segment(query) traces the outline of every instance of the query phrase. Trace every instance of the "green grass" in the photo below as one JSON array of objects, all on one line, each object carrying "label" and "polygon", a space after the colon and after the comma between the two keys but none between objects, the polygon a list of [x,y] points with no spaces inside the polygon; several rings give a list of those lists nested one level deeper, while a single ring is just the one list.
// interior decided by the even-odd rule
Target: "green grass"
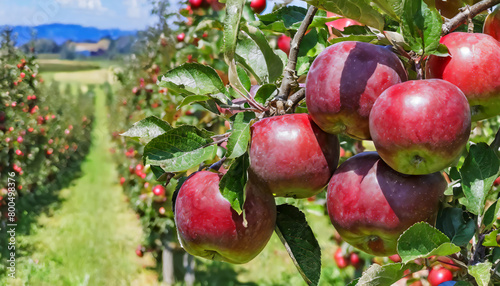
[{"label": "green grass", "polygon": [[93,132],[93,146],[82,168],[84,176],[77,180],[74,186],[61,191],[61,198],[64,200],[51,216],[43,216],[39,219],[40,227],[31,235],[21,238],[23,244],[30,248],[29,256],[22,258],[18,267],[18,280],[13,285],[48,285],[52,286],[63,285],[130,285],[141,275],[142,269],[134,252],[135,248],[140,242],[142,231],[135,215],[129,208],[117,180],[116,170],[109,152],[110,143],[103,92],[98,88],[96,104],[96,119]]},{"label": "green grass", "polygon": [[66,60],[54,59],[38,59],[39,66],[39,70],[41,73],[46,72],[69,72],[87,70],[93,70],[101,68],[99,62],[81,61]]}]

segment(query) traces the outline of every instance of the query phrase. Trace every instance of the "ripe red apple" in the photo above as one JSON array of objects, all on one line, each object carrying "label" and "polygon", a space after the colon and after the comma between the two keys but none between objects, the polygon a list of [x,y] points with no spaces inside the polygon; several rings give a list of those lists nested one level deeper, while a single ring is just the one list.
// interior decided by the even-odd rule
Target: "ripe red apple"
[{"label": "ripe red apple", "polygon": [[363,261],[356,252],[352,252],[349,257],[349,262],[354,268],[358,269],[362,267],[363,265]]},{"label": "ripe red apple", "polygon": [[202,4],[203,0],[189,0],[190,6],[193,9],[199,8]]},{"label": "ripe red apple", "polygon": [[315,124],[307,114],[289,114],[280,116],[269,117],[261,120],[251,126],[252,135],[249,155],[250,159],[249,176],[253,177],[256,185],[271,192],[276,196],[281,197],[307,198],[316,194],[324,188],[338,165],[339,157],[339,141],[335,135],[325,133]]},{"label": "ripe red apple", "polygon": [[342,32],[343,32],[345,28],[350,26],[357,25],[362,26],[363,24],[357,21],[347,18],[343,18],[328,22],[325,24],[329,27],[332,27]]},{"label": "ripe red apple", "polygon": [[179,42],[183,42],[185,38],[185,33],[181,33],[177,35],[177,41]]},{"label": "ripe red apple", "polygon": [[290,50],[290,48],[291,38],[283,34],[278,38],[277,43],[278,48],[287,54],[288,57]]},{"label": "ripe red apple", "polygon": [[451,57],[444,57],[430,56],[426,66],[426,72],[427,78],[439,78],[450,82],[460,88],[467,98],[471,107],[473,121],[489,118],[500,114],[500,64],[500,42],[487,34],[455,32],[447,35],[441,38],[440,42],[448,47]]},{"label": "ripe red apple", "polygon": [[397,263],[402,261],[401,258],[398,254],[396,254],[389,256],[389,259],[394,262]]},{"label": "ripe red apple", "polygon": [[376,152],[364,152],[351,157],[340,166],[332,177],[328,186],[327,197],[327,208],[332,224],[344,240],[356,248],[376,256],[388,256],[396,253],[397,240],[404,231],[414,224],[422,221],[434,224],[437,216],[440,198],[447,187],[447,183],[441,173],[415,176],[405,175],[395,171],[382,161]]},{"label": "ripe red apple", "polygon": [[259,14],[263,11],[265,10],[266,6],[266,0],[251,0],[250,6],[255,13]]},{"label": "ripe red apple", "polygon": [[219,175],[208,171],[199,171],[186,180],[180,189],[175,204],[175,221],[180,242],[185,250],[190,254],[208,259],[224,261],[239,264],[248,262],[258,255],[268,242],[275,228],[276,216],[276,207],[272,195],[258,188],[249,180],[246,186],[246,199],[243,207],[245,214],[238,215],[231,207],[229,202],[221,194],[219,188]]},{"label": "ripe red apple", "polygon": [[120,185],[123,185],[125,183],[126,179],[123,177],[121,177],[120,180]]},{"label": "ripe red apple", "polygon": [[407,80],[407,75],[402,63],[397,56],[385,48],[367,43],[346,41],[330,46],[320,53],[311,66],[306,81],[306,101],[309,113],[318,126],[326,132],[334,134],[343,133],[356,139],[370,139],[370,134],[368,126],[368,117],[373,104],[378,96],[386,89],[393,85]]},{"label": "ripe red apple", "polygon": [[500,41],[500,6],[497,6],[486,18],[483,27],[483,33],[487,34],[493,37],[497,40]]},{"label": "ripe red apple", "polygon": [[143,257],[144,251],[143,252],[143,248],[140,244],[136,249],[135,252],[138,257]]},{"label": "ripe red apple", "polygon": [[371,136],[376,149],[384,161],[396,171],[406,174],[428,174],[439,171],[451,165],[459,158],[467,143],[470,134],[471,124],[470,109],[466,97],[456,86],[446,81],[437,79],[404,82],[393,86],[384,91],[375,102],[370,113],[369,124]]},{"label": "ripe red apple", "polygon": [[334,259],[336,263],[338,268],[341,269],[346,268],[349,264],[349,260],[342,254],[342,250],[343,249],[339,248],[335,251],[334,255]]},{"label": "ripe red apple", "polygon": [[453,280],[453,275],[451,271],[445,268],[439,268],[441,267],[437,268],[434,268],[430,270],[428,277],[428,282],[429,282],[431,286],[437,286],[444,282]]},{"label": "ripe red apple", "polygon": [[153,187],[152,191],[154,195],[159,196],[165,196],[165,187],[164,187],[161,185],[157,185]]}]

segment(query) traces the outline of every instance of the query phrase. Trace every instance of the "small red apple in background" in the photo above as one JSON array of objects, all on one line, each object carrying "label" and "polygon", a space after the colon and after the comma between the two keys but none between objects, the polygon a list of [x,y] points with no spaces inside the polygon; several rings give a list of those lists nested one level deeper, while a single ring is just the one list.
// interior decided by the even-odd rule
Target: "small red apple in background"
[{"label": "small red apple in background", "polygon": [[143,257],[144,251],[142,246],[140,245],[136,248],[135,252],[138,257]]},{"label": "small red apple in background", "polygon": [[483,27],[483,33],[487,34],[491,36],[497,40],[500,41],[500,6],[497,6],[486,18]]},{"label": "small red apple in background", "polygon": [[250,6],[255,13],[259,14],[263,11],[265,10],[266,6],[266,0],[251,0]]},{"label": "small red apple in background", "polygon": [[278,38],[277,43],[278,48],[287,54],[288,57],[290,50],[290,48],[291,38],[285,35],[282,35]]},{"label": "small red apple in background", "polygon": [[334,259],[336,263],[338,268],[341,269],[346,268],[348,265],[349,267],[349,260],[343,255],[342,250],[343,249],[339,248],[335,251],[334,255]]},{"label": "small red apple in background", "polygon": [[327,210],[332,223],[344,241],[361,250],[376,256],[388,256],[396,253],[397,240],[404,231],[417,222],[424,221],[434,225],[439,207],[439,201],[447,187],[447,183],[441,173],[417,176],[410,176],[401,174],[395,171],[382,161],[376,152],[365,152],[353,156],[339,166],[332,177],[328,186],[327,197]]},{"label": "small red apple in background", "polygon": [[500,177],[499,177],[496,179],[495,180],[493,184],[495,186],[499,186],[500,184]]},{"label": "small red apple in background", "polygon": [[389,256],[389,259],[394,262],[397,263],[402,261],[401,258],[398,254],[396,254]]},{"label": "small red apple in background", "polygon": [[163,215],[167,212],[166,211],[164,207],[160,207],[158,212],[162,215]]},{"label": "small red apple in background", "polygon": [[325,187],[336,168],[339,160],[339,142],[336,135],[328,134],[319,129],[307,114],[290,114],[265,118],[251,125],[251,142],[249,154],[250,159],[249,176],[253,177],[255,185],[267,190],[279,197],[285,197],[306,198],[315,195]]},{"label": "small red apple in background", "polygon": [[177,41],[179,42],[183,42],[185,38],[185,33],[181,33],[177,35]]},{"label": "small red apple in background", "polygon": [[[332,27],[342,32],[343,32],[345,28],[350,26],[357,25],[362,26],[363,24],[359,22],[352,19],[346,18],[343,18],[328,22],[326,24],[332,37],[333,36],[334,36],[331,30],[333,28]],[[327,12],[327,17],[343,17],[339,15],[331,12]]]},{"label": "small red apple in background", "polygon": [[371,136],[377,151],[384,161],[395,170],[401,173],[414,175],[421,174],[428,174],[439,171],[453,164],[455,160],[459,158],[466,146],[470,134],[471,124],[470,108],[465,96],[456,86],[446,81],[437,79],[404,82],[393,86],[384,91],[377,99],[372,108],[369,119]]},{"label": "small red apple in background", "polygon": [[453,280],[453,275],[451,271],[445,268],[437,267],[439,268],[434,268],[430,270],[429,274],[427,279],[431,286],[437,286],[444,282]]},{"label": "small red apple in background", "polygon": [[120,180],[120,185],[123,185],[125,183],[126,179],[123,177],[121,177]]},{"label": "small red apple in background", "polygon": [[472,121],[480,120],[492,117],[500,114],[500,64],[500,42],[487,34],[455,32],[447,35],[441,38],[440,43],[448,47],[449,52],[451,56],[445,57],[430,56],[426,66],[426,74],[427,78],[439,78],[450,82],[458,87],[464,93],[468,100],[471,107],[472,115]]},{"label": "small red apple in background", "polygon": [[164,187],[161,185],[155,185],[152,190],[153,194],[156,196],[165,196],[165,187]]},{"label": "small red apple in background", "polygon": [[141,173],[143,173],[144,167],[142,164],[137,164],[135,167],[135,171],[136,175],[140,176]]},{"label": "small red apple in background", "polygon": [[357,253],[353,252],[349,255],[349,261],[352,266],[357,269],[359,269],[363,266],[364,262],[359,256]]},{"label": "small red apple in background", "polygon": [[268,242],[275,228],[276,216],[276,206],[273,196],[257,187],[249,180],[246,186],[246,198],[243,208],[245,212],[246,224],[244,222],[243,214],[239,215],[232,209],[229,202],[221,194],[219,188],[219,175],[208,171],[201,171],[196,173],[183,183],[175,202],[175,220],[180,243],[188,253],[205,258],[239,264],[248,262],[258,255]]},{"label": "small red apple in background", "polygon": [[306,85],[306,101],[309,113],[317,125],[326,132],[334,134],[343,133],[356,139],[370,139],[368,117],[373,104],[378,96],[386,89],[393,85],[407,80],[407,75],[403,65],[397,56],[386,48],[367,43],[347,41],[330,46],[320,53],[311,66],[307,76]]},{"label": "small red apple in background", "polygon": [[189,0],[190,6],[193,9],[199,8],[202,4],[203,0]]}]

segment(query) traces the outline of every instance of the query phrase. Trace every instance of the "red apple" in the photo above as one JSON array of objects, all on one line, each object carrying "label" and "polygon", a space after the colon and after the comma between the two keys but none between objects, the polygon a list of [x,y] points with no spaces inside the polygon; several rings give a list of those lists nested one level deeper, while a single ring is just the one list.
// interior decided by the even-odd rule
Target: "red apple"
[{"label": "red apple", "polygon": [[335,251],[334,255],[334,259],[336,263],[338,268],[341,269],[346,268],[349,264],[349,260],[342,254],[342,250],[343,249],[339,248]]},{"label": "red apple", "polygon": [[203,0],[189,0],[190,6],[193,9],[199,8],[202,4]]},{"label": "red apple", "polygon": [[378,96],[386,89],[393,85],[407,80],[407,75],[402,63],[397,56],[385,48],[367,43],[346,41],[332,45],[319,54],[311,66],[306,81],[306,101],[309,113],[318,126],[326,132],[334,134],[343,133],[356,139],[370,139],[370,134],[368,126],[368,117],[373,104]]},{"label": "red apple", "polygon": [[402,261],[401,258],[398,254],[396,254],[389,256],[389,259],[394,262],[397,263]]},{"label": "red apple", "polygon": [[246,199],[243,207],[245,214],[238,215],[231,207],[230,203],[221,194],[219,188],[219,175],[208,171],[199,171],[186,180],[180,189],[175,204],[175,220],[180,243],[188,253],[205,258],[239,264],[248,262],[258,255],[268,242],[275,228],[276,216],[276,207],[272,195],[258,188],[249,180],[246,187]]},{"label": "red apple", "polygon": [[181,33],[177,35],[177,41],[179,42],[183,42],[185,38],[185,33]]},{"label": "red apple", "polygon": [[290,114],[265,118],[252,125],[251,130],[252,134],[249,154],[250,158],[249,176],[253,177],[257,186],[268,190],[278,197],[285,197],[306,198],[315,195],[325,187],[336,168],[339,160],[339,141],[335,135],[325,133],[315,124],[307,114]]},{"label": "red apple", "polygon": [[332,27],[342,32],[343,32],[345,28],[350,26],[357,25],[362,26],[363,24],[357,21],[347,18],[342,18],[337,20],[335,20],[327,23],[325,24],[329,27]]},{"label": "red apple", "polygon": [[447,35],[441,38],[440,42],[448,47],[449,52],[451,56],[445,57],[430,56],[426,66],[426,72],[427,78],[439,78],[450,82],[460,88],[467,98],[471,107],[473,121],[489,118],[500,114],[500,64],[500,42],[487,34],[455,32]]},{"label": "red apple", "polygon": [[263,11],[265,10],[266,6],[266,0],[251,0],[250,6],[255,13],[259,14]]},{"label": "red apple", "polygon": [[453,280],[453,275],[451,271],[445,268],[439,268],[441,267],[437,268],[434,268],[430,270],[429,274],[427,279],[431,286],[437,286],[444,282]]},{"label": "red apple", "polygon": [[157,185],[153,187],[152,191],[154,195],[159,196],[165,196],[165,188],[161,185]]},{"label": "red apple", "polygon": [[123,177],[121,177],[120,180],[120,185],[123,185],[125,183],[126,179]]},{"label": "red apple", "polygon": [[446,81],[438,79],[410,81],[395,85],[384,91],[375,102],[370,113],[370,132],[376,149],[384,161],[396,171],[406,174],[428,174],[439,171],[453,164],[461,155],[468,141],[471,127],[470,109],[466,98],[462,92],[455,86]]},{"label": "red apple", "polygon": [[496,179],[495,180],[493,184],[495,186],[499,186],[500,184],[500,177],[499,177]]},{"label": "red apple", "polygon": [[356,252],[352,252],[349,257],[349,262],[354,268],[358,269],[362,267],[363,265],[363,261]]},{"label": "red apple", "polygon": [[285,35],[281,35],[278,39],[277,42],[278,48],[284,52],[288,55],[289,55],[290,49],[291,38]]},{"label": "red apple", "polygon": [[328,186],[327,197],[327,208],[332,224],[344,240],[356,248],[376,256],[388,256],[396,253],[397,240],[404,231],[414,224],[422,221],[434,224],[437,216],[440,198],[447,187],[447,183],[441,173],[435,173],[427,175],[413,176],[405,175],[395,171],[382,161],[376,152],[364,152],[350,158],[341,165],[332,177]]},{"label": "red apple", "polygon": [[135,252],[138,257],[143,257],[144,251],[143,252],[143,248],[140,244],[136,249]]},{"label": "red apple", "polygon": [[483,28],[483,33],[487,34],[493,37],[497,40],[500,41],[500,6],[498,6],[486,17]]}]

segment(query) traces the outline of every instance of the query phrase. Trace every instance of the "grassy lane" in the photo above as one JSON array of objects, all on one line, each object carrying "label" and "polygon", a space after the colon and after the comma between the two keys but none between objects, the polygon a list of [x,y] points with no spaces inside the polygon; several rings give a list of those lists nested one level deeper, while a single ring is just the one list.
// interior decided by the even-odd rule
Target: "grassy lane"
[{"label": "grassy lane", "polygon": [[55,210],[53,216],[40,218],[41,227],[34,234],[27,237],[25,243],[33,248],[30,256],[18,269],[23,285],[86,285],[146,285],[141,264],[134,252],[135,248],[140,242],[141,230],[139,222],[124,200],[121,188],[117,183],[117,175],[109,152],[110,144],[104,94],[101,89],[96,89],[96,119],[94,126],[91,150],[82,168],[83,176],[74,183],[76,184],[60,193],[64,201],[59,208]]}]

